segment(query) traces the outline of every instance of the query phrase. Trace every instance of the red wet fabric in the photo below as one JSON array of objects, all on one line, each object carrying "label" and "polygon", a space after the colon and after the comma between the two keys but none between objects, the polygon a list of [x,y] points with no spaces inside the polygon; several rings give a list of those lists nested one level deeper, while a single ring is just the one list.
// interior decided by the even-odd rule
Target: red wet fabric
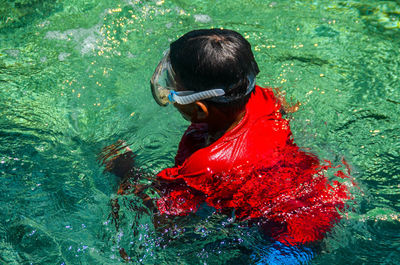
[{"label": "red wet fabric", "polygon": [[[263,219],[274,225],[266,227],[275,239],[285,243],[294,244],[310,242],[321,239],[340,218],[338,211],[344,208],[345,202],[349,197],[346,187],[338,182],[330,183],[323,172],[331,165],[321,165],[317,157],[301,150],[293,141],[288,120],[284,119],[280,113],[281,105],[271,90],[257,86],[246,106],[246,114],[238,125],[209,146],[205,146],[207,135],[207,124],[193,124],[188,127],[181,140],[175,160],[175,167],[165,169],[158,174],[158,178],[166,183],[163,197],[156,202],[160,213],[172,215],[186,215],[197,210],[199,204],[205,202],[218,210],[235,209],[235,215],[239,220],[254,219]],[[341,171],[337,176],[346,177]]]}]

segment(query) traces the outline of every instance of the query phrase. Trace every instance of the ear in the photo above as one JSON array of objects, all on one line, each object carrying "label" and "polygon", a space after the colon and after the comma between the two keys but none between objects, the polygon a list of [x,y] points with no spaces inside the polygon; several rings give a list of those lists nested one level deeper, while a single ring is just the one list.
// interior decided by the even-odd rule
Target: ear
[{"label": "ear", "polygon": [[209,115],[209,110],[207,104],[200,101],[196,101],[195,103],[196,111],[196,116],[197,120],[202,121],[204,121]]}]

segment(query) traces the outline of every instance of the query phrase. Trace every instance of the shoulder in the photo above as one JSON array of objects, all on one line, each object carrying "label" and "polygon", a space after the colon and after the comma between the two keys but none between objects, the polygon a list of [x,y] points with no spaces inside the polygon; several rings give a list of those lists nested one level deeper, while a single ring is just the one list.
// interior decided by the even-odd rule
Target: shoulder
[{"label": "shoulder", "polygon": [[219,148],[215,149],[213,145],[206,147],[202,148],[193,153],[191,156],[186,159],[182,166],[181,172],[188,175],[196,175],[207,172],[208,173],[215,173],[227,168],[228,157],[224,154],[229,150],[228,146],[223,147],[219,145]]},{"label": "shoulder", "polygon": [[255,93],[259,95],[260,96],[262,95],[264,98],[269,99],[276,99],[275,95],[275,91],[276,89],[268,87],[263,87],[256,85],[255,88]]},{"label": "shoulder", "polygon": [[272,114],[279,113],[281,106],[280,102],[275,96],[274,92],[272,88],[265,88],[258,86],[256,86],[254,91],[246,107],[246,111],[254,118],[258,118],[264,116],[268,116]]}]

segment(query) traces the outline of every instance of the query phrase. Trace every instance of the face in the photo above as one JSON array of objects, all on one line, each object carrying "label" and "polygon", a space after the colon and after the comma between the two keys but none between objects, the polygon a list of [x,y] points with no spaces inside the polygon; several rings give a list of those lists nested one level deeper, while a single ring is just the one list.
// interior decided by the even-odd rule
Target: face
[{"label": "face", "polygon": [[196,108],[195,103],[188,104],[186,105],[182,105],[175,103],[174,102],[174,107],[178,110],[184,119],[190,122],[195,122],[196,120]]},{"label": "face", "polygon": [[[173,105],[180,113],[184,119],[190,122],[195,123],[205,122],[208,115],[208,110],[205,104],[201,102],[197,101],[196,102],[188,104],[182,105],[175,102]],[[185,91],[185,89],[181,83],[180,78],[178,73],[176,73],[175,76],[175,91]]]},{"label": "face", "polygon": [[[178,110],[184,119],[190,122],[195,122],[193,121],[195,110],[195,104],[193,103],[185,105],[181,105],[177,103],[173,103],[174,107]],[[175,88],[176,91],[183,91],[185,90],[181,84],[180,85],[180,80],[179,75],[176,75],[175,78],[176,79]]]}]

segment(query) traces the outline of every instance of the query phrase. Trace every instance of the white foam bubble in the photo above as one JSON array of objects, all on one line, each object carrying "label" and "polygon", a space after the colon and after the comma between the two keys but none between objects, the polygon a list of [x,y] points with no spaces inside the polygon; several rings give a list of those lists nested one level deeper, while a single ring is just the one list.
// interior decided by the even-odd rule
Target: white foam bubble
[{"label": "white foam bubble", "polygon": [[137,56],[128,51],[127,56],[129,58],[134,58]]},{"label": "white foam bubble", "polygon": [[212,21],[211,17],[205,14],[196,14],[195,16],[194,14],[195,22],[206,23],[210,22]]},{"label": "white foam bubble", "polygon": [[20,51],[16,49],[10,49],[3,51],[10,56],[15,57],[17,57],[19,55]]},{"label": "white foam bubble", "polygon": [[46,33],[45,38],[50,39],[56,40],[60,40],[73,41],[77,43],[76,47],[81,53],[83,55],[93,52],[96,48],[96,43],[102,39],[100,32],[101,24],[97,24],[92,27],[87,29],[84,28],[70,29],[63,32],[57,31],[50,31]]},{"label": "white foam bubble", "polygon": [[61,52],[58,57],[59,61],[64,61],[69,55],[70,57],[70,53],[62,52]]},{"label": "white foam bubble", "polygon": [[45,38],[50,39],[63,40],[67,40],[68,38],[68,37],[66,33],[63,33],[59,31],[50,31],[46,33]]},{"label": "white foam bubble", "polygon": [[82,54],[86,54],[90,52],[95,50],[96,46],[95,43],[96,45],[97,38],[95,36],[91,35],[84,39],[84,40],[81,47],[81,52]]}]

